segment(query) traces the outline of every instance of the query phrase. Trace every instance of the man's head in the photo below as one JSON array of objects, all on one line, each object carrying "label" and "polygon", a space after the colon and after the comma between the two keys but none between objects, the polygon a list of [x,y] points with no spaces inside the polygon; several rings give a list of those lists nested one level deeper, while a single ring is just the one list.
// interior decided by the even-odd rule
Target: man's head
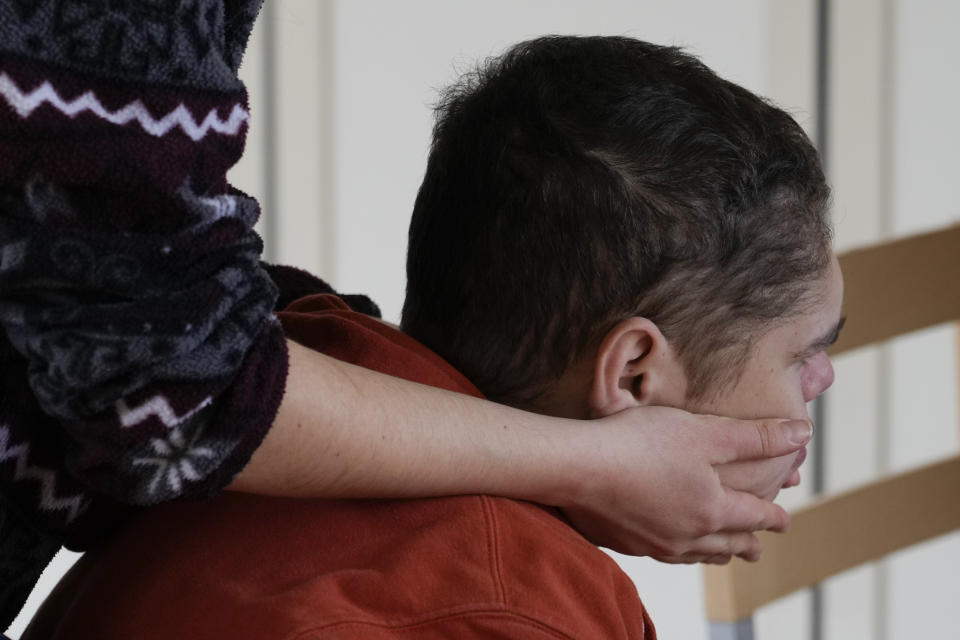
[{"label": "man's head", "polygon": [[[448,359],[492,399],[551,413],[600,415],[642,402],[729,413],[796,414],[833,379],[821,347],[799,353],[836,328],[842,289],[832,256],[827,208],[829,193],[816,152],[793,118],[742,88],[719,78],[694,58],[678,50],[618,37],[549,37],[519,44],[451,87],[440,102],[430,157],[411,222],[403,329]],[[731,407],[729,398],[766,393],[771,385],[791,385],[806,388],[789,408],[783,399]],[[790,367],[792,379],[771,370],[775,361]]]}]

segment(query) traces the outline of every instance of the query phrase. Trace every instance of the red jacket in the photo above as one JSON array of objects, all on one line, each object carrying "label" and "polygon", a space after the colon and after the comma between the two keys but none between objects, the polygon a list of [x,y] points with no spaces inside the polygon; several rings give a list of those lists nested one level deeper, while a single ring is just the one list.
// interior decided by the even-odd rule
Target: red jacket
[{"label": "red jacket", "polygon": [[[206,503],[164,504],[147,512],[100,549],[84,556],[46,602],[22,639],[158,639],[313,639],[502,638],[653,639],[657,636],[630,580],[609,557],[584,539],[553,510],[538,505],[488,496],[379,501],[333,501],[280,499],[228,493]],[[479,396],[479,392],[462,375],[422,345],[385,324],[351,311],[334,296],[314,296],[298,301],[280,315],[288,337],[339,358],[413,380]]]}]

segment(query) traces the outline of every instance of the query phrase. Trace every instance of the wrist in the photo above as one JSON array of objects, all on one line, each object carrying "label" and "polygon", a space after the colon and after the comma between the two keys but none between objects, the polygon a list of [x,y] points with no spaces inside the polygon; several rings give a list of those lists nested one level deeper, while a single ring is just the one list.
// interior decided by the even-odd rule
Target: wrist
[{"label": "wrist", "polygon": [[[531,501],[560,508],[580,507],[588,503],[587,496],[594,494],[607,470],[602,452],[603,442],[594,431],[596,424],[591,421],[560,418],[547,418],[543,416],[542,431],[535,429],[538,440],[533,448],[539,455],[532,461],[526,453],[516,464],[526,469],[529,476],[530,495],[522,497]],[[524,447],[516,447],[517,452],[525,451]]]}]

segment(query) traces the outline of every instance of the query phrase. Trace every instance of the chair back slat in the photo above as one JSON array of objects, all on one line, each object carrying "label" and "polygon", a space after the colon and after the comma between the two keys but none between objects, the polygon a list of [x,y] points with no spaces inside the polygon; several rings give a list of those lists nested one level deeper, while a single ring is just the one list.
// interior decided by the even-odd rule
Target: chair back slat
[{"label": "chair back slat", "polygon": [[736,621],[750,616],[758,608],[802,588],[809,587],[845,570],[882,557],[887,554],[960,528],[960,455],[949,459],[881,480],[857,489],[823,499],[793,513],[790,532],[783,535],[761,533],[764,550],[762,561],[752,564],[737,559],[725,566],[707,566],[704,573],[707,596],[707,617],[713,621]]},{"label": "chair back slat", "polygon": [[848,320],[831,354],[837,354],[876,342],[960,318],[960,224],[940,230],[846,252],[839,257],[845,284],[844,312]]}]

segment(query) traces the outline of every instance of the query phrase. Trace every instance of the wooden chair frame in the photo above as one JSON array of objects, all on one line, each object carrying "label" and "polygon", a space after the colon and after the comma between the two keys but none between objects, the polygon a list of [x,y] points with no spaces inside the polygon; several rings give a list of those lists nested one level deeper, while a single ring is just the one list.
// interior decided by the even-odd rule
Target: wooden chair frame
[{"label": "wooden chair frame", "polygon": [[[879,480],[850,491],[824,497],[792,514],[792,525],[788,534],[761,534],[765,549],[762,560],[754,564],[736,560],[725,566],[708,566],[704,569],[706,604],[711,640],[753,640],[752,616],[758,608],[796,591],[815,585],[836,574],[960,528],[960,455]],[[960,225],[846,252],[840,257],[845,283],[846,326],[831,354],[838,354],[946,322],[960,320]]]}]

